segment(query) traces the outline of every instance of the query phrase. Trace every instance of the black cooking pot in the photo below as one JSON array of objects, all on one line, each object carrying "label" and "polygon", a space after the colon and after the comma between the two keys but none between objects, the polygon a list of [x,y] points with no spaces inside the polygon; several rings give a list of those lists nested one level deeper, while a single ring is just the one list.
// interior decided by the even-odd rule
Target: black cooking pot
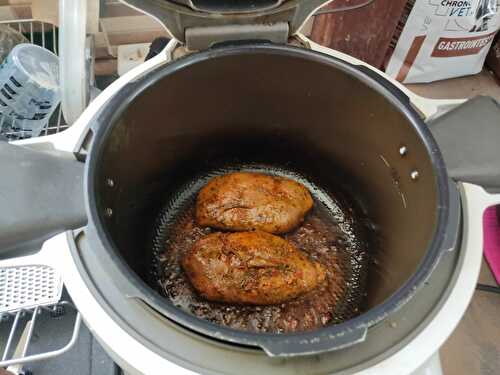
[{"label": "black cooking pot", "polygon": [[[76,149],[77,159],[86,159],[83,184],[81,179],[83,163],[64,159],[47,151],[36,151],[4,144],[0,148],[1,174],[13,179],[2,179],[2,192],[6,192],[0,217],[0,246],[5,255],[32,247],[38,242],[61,230],[85,226],[86,252],[92,252],[99,267],[95,270],[75,259],[92,285],[91,292],[111,303],[113,298],[99,280],[99,274],[110,275],[131,302],[148,306],[161,315],[166,327],[168,319],[200,336],[222,343],[262,349],[272,356],[291,356],[325,352],[352,345],[363,340],[369,328],[385,319],[409,300],[428,278],[442,254],[456,246],[460,233],[460,203],[455,184],[449,180],[440,151],[427,126],[405,96],[390,83],[371,71],[325,55],[298,48],[265,44],[220,46],[159,67],[130,83],[109,100],[90,122],[81,144],[92,144],[87,155]],[[148,285],[151,257],[147,244],[158,213],[171,186],[219,162],[241,160],[283,165],[310,176],[323,187],[341,187],[349,192],[376,225],[378,241],[373,251],[364,312],[355,318],[314,331],[294,334],[257,334],[226,328],[195,317],[178,308]],[[489,99],[479,99],[446,116],[436,127],[441,138],[448,139],[450,126],[454,120],[479,109],[482,115],[476,126],[485,126],[497,135],[498,105]],[[159,349],[164,345],[157,337],[158,316],[139,316],[133,308],[114,305],[113,315]],[[454,176],[459,177],[459,165],[465,167],[463,158],[455,156],[456,145],[446,145]],[[472,173],[469,181],[499,186],[481,173]],[[458,125],[450,131],[456,136],[469,128]],[[485,158],[475,157],[472,163],[482,163]],[[495,150],[488,157],[499,157]]]}]

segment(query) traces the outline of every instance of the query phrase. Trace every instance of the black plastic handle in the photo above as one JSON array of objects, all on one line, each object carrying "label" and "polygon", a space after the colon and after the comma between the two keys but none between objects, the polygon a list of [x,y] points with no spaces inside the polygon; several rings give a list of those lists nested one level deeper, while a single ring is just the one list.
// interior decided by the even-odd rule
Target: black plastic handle
[{"label": "black plastic handle", "polygon": [[54,151],[40,151],[21,146],[16,146],[0,140],[0,257],[12,256],[27,250],[38,248],[44,240],[59,232],[80,227],[86,224],[86,218],[83,195],[83,178],[84,164],[75,160],[73,154]]},{"label": "black plastic handle", "polygon": [[483,96],[478,96],[455,108],[430,122],[429,127],[437,142],[443,155],[449,175],[454,180],[476,184],[493,193],[500,192],[500,105],[494,98]]}]

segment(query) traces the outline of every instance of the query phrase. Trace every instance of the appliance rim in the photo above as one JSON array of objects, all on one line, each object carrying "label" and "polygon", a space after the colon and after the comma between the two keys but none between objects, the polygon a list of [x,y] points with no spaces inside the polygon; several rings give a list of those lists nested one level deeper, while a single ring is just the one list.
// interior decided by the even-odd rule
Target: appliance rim
[{"label": "appliance rim", "polygon": [[[285,339],[290,347],[302,346],[304,350],[308,346],[300,343],[323,342],[322,349],[305,351],[301,354],[315,354],[337,349],[334,344],[340,337],[364,330],[378,323],[397,310],[416,293],[419,287],[423,285],[439,261],[440,256],[444,250],[444,239],[450,231],[449,224],[450,204],[460,204],[450,199],[449,182],[445,165],[437,144],[427,126],[402,92],[391,83],[374,72],[327,55],[297,47],[255,43],[256,44],[226,45],[189,55],[166,65],[160,66],[129,83],[111,98],[90,122],[90,128],[94,130],[91,147],[85,169],[85,198],[89,221],[88,230],[93,231],[91,247],[97,246],[114,260],[120,270],[128,279],[143,301],[166,317],[183,327],[209,337],[229,343],[245,346],[265,348],[274,345],[282,346]],[[117,120],[138,95],[165,77],[190,66],[210,59],[232,55],[255,54],[279,54],[291,57],[297,57],[328,65],[360,80],[390,101],[392,105],[402,113],[414,129],[427,151],[436,180],[437,193],[436,224],[434,233],[423,258],[415,273],[388,298],[383,302],[358,316],[342,323],[325,327],[314,331],[288,334],[256,333],[235,330],[208,322],[187,313],[170,304],[157,292],[148,286],[130,267],[122,258],[109,235],[102,217],[98,212],[96,190],[99,161],[107,143],[108,138]],[[346,344],[356,344],[357,340]]]}]

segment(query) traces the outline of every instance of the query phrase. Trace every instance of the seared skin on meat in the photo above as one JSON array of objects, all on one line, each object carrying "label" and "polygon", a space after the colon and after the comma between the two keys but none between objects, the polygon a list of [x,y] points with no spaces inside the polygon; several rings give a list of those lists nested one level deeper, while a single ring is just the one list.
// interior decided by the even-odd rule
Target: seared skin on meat
[{"label": "seared skin on meat", "polygon": [[203,187],[197,197],[196,210],[196,220],[199,225],[212,227],[225,230],[240,231],[259,230],[271,233],[286,233],[301,224],[306,214],[313,206],[313,199],[305,186],[297,182],[287,178],[273,176],[257,173],[239,172],[216,177],[209,181],[207,185]]},{"label": "seared skin on meat", "polygon": [[289,242],[277,236],[263,232],[254,232],[224,233],[212,233],[197,241],[192,248],[182,259],[182,266],[195,289],[208,300],[237,304],[266,305],[282,303],[295,298],[318,287],[324,283],[326,278],[326,270],[320,263],[312,261]]}]

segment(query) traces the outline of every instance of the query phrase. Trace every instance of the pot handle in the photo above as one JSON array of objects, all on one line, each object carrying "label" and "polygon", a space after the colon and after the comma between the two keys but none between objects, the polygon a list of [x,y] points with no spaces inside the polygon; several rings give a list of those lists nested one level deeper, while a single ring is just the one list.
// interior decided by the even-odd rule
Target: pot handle
[{"label": "pot handle", "polygon": [[486,190],[491,193],[500,193],[500,104],[493,97],[479,96],[470,100],[435,119],[429,122],[429,127],[435,138],[443,155],[447,168],[449,177],[457,181],[466,182],[482,186]]},{"label": "pot handle", "polygon": [[83,170],[84,164],[75,160],[73,154],[54,151],[42,151],[14,145],[0,141],[0,258],[9,257],[20,254],[28,250],[39,249],[43,241],[57,233],[85,225],[86,219],[83,196]]},{"label": "pot handle", "polygon": [[319,333],[317,337],[308,340],[298,337],[280,338],[275,340],[272,339],[260,341],[258,345],[265,351],[268,356],[273,357],[291,357],[307,355],[312,355],[343,349],[362,342],[366,339],[367,327],[358,327],[358,328],[347,330],[335,335],[324,333]]}]

